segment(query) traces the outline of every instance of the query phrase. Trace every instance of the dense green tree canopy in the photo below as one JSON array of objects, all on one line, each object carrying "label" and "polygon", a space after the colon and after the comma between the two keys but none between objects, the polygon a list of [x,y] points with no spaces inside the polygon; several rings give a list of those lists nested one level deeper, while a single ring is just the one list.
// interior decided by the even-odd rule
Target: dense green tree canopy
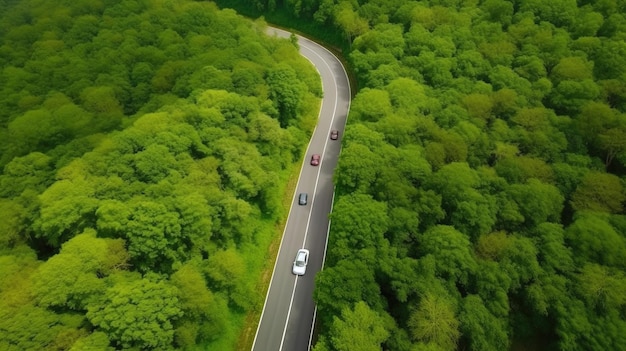
[{"label": "dense green tree canopy", "polygon": [[364,302],[360,301],[355,305],[354,310],[347,309],[343,310],[341,318],[335,318],[333,324],[333,332],[330,341],[334,349],[339,350],[352,350],[356,349],[365,351],[370,350],[374,351],[380,349],[382,342],[386,340],[389,334],[385,327],[384,322],[378,314],[371,310]]},{"label": "dense green tree canopy", "polygon": [[[626,348],[623,292],[626,248],[624,211],[626,82],[625,7],[618,1],[531,0],[403,1],[256,0],[245,5],[321,29],[318,33],[337,33],[358,85],[335,178],[337,193],[325,270],[316,278],[315,298],[321,323],[317,350],[372,349],[403,350],[469,349],[605,350]],[[279,219],[282,183],[291,166],[299,160],[312,122],[307,116],[322,92],[318,79],[290,42],[263,38],[263,23],[243,20],[234,13],[200,1],[80,1],[70,4],[7,1],[0,3],[0,167],[0,227],[1,297],[0,349],[99,349],[131,347],[166,349],[221,346],[256,298],[251,283],[261,253],[249,252]],[[142,316],[144,323],[131,323],[132,316]]]},{"label": "dense green tree canopy", "polygon": [[106,290],[102,300],[89,306],[87,313],[87,317],[92,324],[99,327],[108,334],[114,343],[125,348],[135,347],[150,348],[163,348],[172,344],[174,334],[172,322],[182,315],[177,297],[176,289],[162,281],[153,282],[144,278],[127,284],[118,284]]},{"label": "dense green tree canopy", "polygon": [[262,298],[254,287],[262,269],[267,246],[284,216],[281,202],[287,178],[300,159],[314,125],[321,88],[318,75],[290,41],[265,36],[265,22],[244,19],[231,10],[219,10],[215,4],[187,1],[80,1],[53,4],[27,0],[1,2],[0,15],[0,170],[0,350],[169,350],[210,349],[223,350],[224,345],[234,345],[246,314],[257,307]]},{"label": "dense green tree canopy", "polygon": [[[589,2],[524,0],[515,2],[496,0],[464,1],[311,1],[263,2],[264,15],[288,15],[324,32],[333,29],[344,37],[342,50],[354,72],[358,89],[352,104],[335,178],[336,195],[325,270],[319,275],[315,295],[322,322],[318,350],[339,350],[335,320],[361,299],[384,320],[390,315],[396,324],[385,324],[391,336],[379,347],[388,350],[434,350],[453,349],[484,350],[521,349],[558,350],[602,350],[621,346],[626,333],[623,307],[610,295],[623,274],[625,177],[626,171],[624,114],[626,110],[624,87],[624,6],[614,1]],[[428,321],[426,312],[440,311],[451,328],[438,328]],[[369,263],[365,266],[353,260],[355,250]],[[245,6],[242,1],[224,0],[220,4]],[[609,312],[600,306],[616,306]],[[372,291],[381,293],[372,301]]]}]

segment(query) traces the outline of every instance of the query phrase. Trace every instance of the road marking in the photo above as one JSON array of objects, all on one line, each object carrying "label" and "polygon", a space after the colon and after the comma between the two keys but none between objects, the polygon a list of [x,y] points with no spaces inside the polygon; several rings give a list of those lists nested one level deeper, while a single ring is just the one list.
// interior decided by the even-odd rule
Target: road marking
[{"label": "road marking", "polygon": [[[269,284],[264,303],[261,316],[260,317],[252,347],[252,350],[254,350],[265,311],[269,297],[280,254],[286,234],[286,233],[291,216],[291,208],[290,208],[284,230],[282,234],[277,256],[274,265],[271,278]],[[307,164],[311,143],[313,138],[311,137],[307,146],[305,156],[302,162],[300,174],[302,173]],[[297,191],[294,191],[292,202],[292,208],[297,195]],[[288,313],[288,317],[290,315],[293,298],[293,292]],[[299,177],[296,186],[298,190],[301,177]],[[315,195],[314,195],[310,206],[312,210]],[[321,107],[323,103],[320,103],[320,114],[318,117],[318,121],[322,111]],[[289,318],[287,317],[285,324],[285,328],[287,327]],[[281,348],[284,341],[284,332],[281,341]],[[312,135],[315,135],[317,128],[317,123]],[[305,230],[305,237],[308,230],[308,222],[307,220],[307,230]],[[295,292],[295,283],[293,291]],[[309,221],[310,219],[310,211],[309,213]],[[337,103],[335,101],[335,108]],[[321,165],[321,160],[320,161],[320,167]],[[316,184],[317,186],[317,179]]]},{"label": "road marking", "polygon": [[[307,346],[307,351],[311,349],[312,344],[312,340],[314,331],[317,312],[317,305],[315,305],[313,319],[312,319],[308,348]],[[323,270],[325,263],[326,253],[327,251],[329,235],[332,222],[333,221],[329,219],[329,223],[327,229],[326,238],[323,257],[322,266],[320,270]],[[331,202],[331,206],[330,213],[332,213],[332,210],[334,205],[335,191],[335,187],[333,187],[333,194]]]},{"label": "road marking", "polygon": [[[278,249],[278,253],[276,258],[272,272],[272,275],[269,283],[268,288],[263,306],[262,313],[260,317],[255,336],[251,350],[254,350],[261,325],[262,320],[265,313],[265,309],[268,301],[274,276],[279,259],[280,254],[283,244],[285,236],[291,216],[291,207],[292,209],[297,195],[297,191],[294,192],[292,199],[291,205],[282,235],[280,244]],[[302,173],[306,164],[309,153],[310,146],[312,141],[312,136],[307,146],[306,153],[301,165],[301,169],[300,174]],[[295,190],[298,189],[301,177],[299,175]],[[313,136],[317,128],[317,123],[312,134]],[[320,104],[320,115],[321,113],[321,102]],[[319,121],[319,115],[318,118]]]},{"label": "road marking", "polygon": [[[321,155],[324,156],[327,148],[329,138],[328,136],[334,122],[337,110],[338,98],[338,85],[335,79],[335,75],[332,75],[332,70],[328,63],[319,55],[312,50],[307,48],[309,51],[318,56],[318,57],[324,64],[331,74],[333,78],[333,82],[335,87],[335,99],[330,122],[329,128],[326,134],[324,145]],[[313,210],[314,203],[322,167],[323,165],[324,157],[321,157],[320,164],[319,163],[311,204],[311,209],[309,212],[305,233],[303,240],[302,247],[305,246],[309,228],[311,217]],[[321,77],[321,71],[320,74]]]},{"label": "road marking", "polygon": [[[297,285],[297,276],[296,276],[293,288],[287,315],[286,320],[289,321],[289,319],[292,307],[296,289]],[[285,325],[283,329],[283,332],[279,349],[279,351],[282,350],[286,334],[288,323],[285,323]]]},{"label": "road marking", "polygon": [[[335,77],[332,73],[332,69],[326,60],[311,49],[301,46],[301,50],[305,49],[317,56],[327,68],[333,78],[335,97],[330,124],[326,135],[323,149],[321,155],[325,155],[326,150],[328,143],[328,134],[333,125],[337,110],[338,98],[338,86]],[[315,201],[315,194],[316,194],[324,158],[325,157],[321,157],[320,162],[318,166],[314,189],[309,212],[303,241],[301,247],[305,247],[307,237],[314,205]],[[279,349],[281,351],[284,343],[288,326],[297,284],[297,277],[292,292],[287,315]],[[314,136],[317,129],[317,124],[313,134]],[[310,147],[313,137],[312,137],[309,143],[309,147]],[[317,66],[313,62],[309,60],[315,67]],[[305,162],[308,158],[308,152],[306,157]],[[322,75],[318,68],[318,72]],[[320,108],[320,113],[322,112]]]},{"label": "road marking", "polygon": [[[328,143],[328,133],[332,128],[337,112],[337,108],[339,96],[337,78],[333,73],[332,69],[326,59],[313,50],[305,46],[300,46],[300,49],[308,50],[309,52],[318,57],[328,70],[333,78],[332,82],[334,85],[335,99],[329,129],[326,136],[323,149],[321,155],[325,155]],[[297,192],[293,195],[291,206],[278,250],[278,255],[275,261],[273,270],[259,323],[252,346],[252,350],[254,350],[263,317],[269,296],[285,236],[291,216],[291,209],[293,208]],[[305,246],[317,190],[323,162],[323,156],[320,161],[315,183],[311,205],[307,221],[302,247]],[[295,278],[286,319],[281,340],[279,351],[282,351],[292,309],[297,285],[297,275]],[[308,39],[297,35],[299,41],[311,43],[321,48],[341,64],[337,57],[324,47]],[[317,306],[315,306],[311,327],[308,350],[311,346],[317,310]],[[323,256],[322,267],[324,266],[331,221],[329,219]],[[303,171],[309,156],[311,144],[313,138],[311,138],[307,147],[306,155],[301,166],[301,174]],[[346,70],[342,69],[345,77],[350,97],[351,97],[350,84]],[[320,80],[322,75],[317,66],[309,57],[302,55],[317,69],[320,74]],[[318,121],[321,116],[323,103],[320,103],[320,114],[318,117]],[[300,177],[299,176],[295,189],[299,189]],[[312,136],[316,134],[318,124],[316,124]],[[347,120],[347,114],[342,130],[345,131],[345,127]],[[349,98],[347,113],[348,113],[351,102]],[[333,203],[335,194],[333,189]],[[331,201],[331,213],[333,204]],[[290,32],[282,31],[288,34]],[[278,32],[274,29],[274,33]]]}]

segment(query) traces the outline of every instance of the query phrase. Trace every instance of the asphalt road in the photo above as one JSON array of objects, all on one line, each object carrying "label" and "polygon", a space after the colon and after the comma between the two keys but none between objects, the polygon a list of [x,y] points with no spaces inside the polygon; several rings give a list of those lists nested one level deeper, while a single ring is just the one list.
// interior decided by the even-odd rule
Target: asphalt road
[{"label": "asphalt road", "polygon": [[[298,36],[301,54],[315,66],[321,76],[324,94],[317,126],[309,143],[292,203],[266,299],[252,349],[254,351],[309,351],[316,310],[312,297],[315,274],[322,269],[325,254],[334,189],[332,176],[336,166],[350,103],[350,87],[346,72],[340,61],[330,52],[311,40]],[[296,252],[301,248],[310,249],[310,256],[305,276],[294,276],[291,271]],[[309,194],[307,206],[298,206],[298,195],[301,191]],[[320,165],[316,167],[310,165],[311,154],[321,154],[322,158]],[[269,31],[281,37],[289,37],[290,33],[275,28]],[[339,140],[330,140],[329,135],[331,129],[339,129]]]}]

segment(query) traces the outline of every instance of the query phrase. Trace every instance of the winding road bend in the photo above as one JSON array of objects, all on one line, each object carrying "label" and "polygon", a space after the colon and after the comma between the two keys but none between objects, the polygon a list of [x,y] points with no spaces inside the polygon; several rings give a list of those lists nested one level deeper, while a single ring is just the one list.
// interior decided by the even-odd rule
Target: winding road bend
[{"label": "winding road bend", "polygon": [[[315,276],[322,268],[326,249],[329,226],[329,216],[332,206],[334,189],[332,176],[337,163],[351,97],[350,86],[346,72],[340,61],[328,50],[316,43],[301,36],[297,36],[301,54],[315,66],[321,77],[324,94],[317,125],[309,143],[285,228],[263,310],[252,348],[253,351],[305,351],[310,349],[316,310],[312,296]],[[305,276],[294,276],[291,271],[296,252],[301,248],[310,249],[310,256]],[[268,33],[281,37],[288,38],[292,33],[270,27]],[[308,204],[304,206],[298,205],[297,196],[301,192],[308,193]],[[311,166],[309,162],[312,154],[319,154],[323,157],[319,166]],[[329,134],[332,129],[339,130],[339,140],[330,140]]]}]

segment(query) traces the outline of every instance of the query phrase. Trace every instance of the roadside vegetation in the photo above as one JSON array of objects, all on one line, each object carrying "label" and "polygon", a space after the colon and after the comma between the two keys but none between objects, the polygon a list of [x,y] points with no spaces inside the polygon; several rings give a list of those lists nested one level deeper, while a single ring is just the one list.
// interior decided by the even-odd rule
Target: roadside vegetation
[{"label": "roadside vegetation", "polygon": [[310,21],[343,35],[348,59],[357,76],[360,90],[353,101],[335,180],[337,188],[326,268],[317,276],[315,293],[321,329],[314,351],[337,350],[605,350],[626,350],[626,217],[624,213],[626,149],[626,22],[624,2],[612,0],[594,1],[480,0],[272,1],[245,2],[260,11],[289,13],[300,21]]},{"label": "roadside vegetation", "polygon": [[2,2],[0,14],[0,250],[0,350],[235,350],[247,314],[261,303],[265,293],[256,286],[268,256],[267,250],[285,216],[283,200],[288,180],[301,159],[316,119],[322,89],[316,72],[289,41],[265,37],[265,23],[242,18],[232,10],[222,11],[212,3],[184,1],[121,0],[56,2],[27,0]]}]

